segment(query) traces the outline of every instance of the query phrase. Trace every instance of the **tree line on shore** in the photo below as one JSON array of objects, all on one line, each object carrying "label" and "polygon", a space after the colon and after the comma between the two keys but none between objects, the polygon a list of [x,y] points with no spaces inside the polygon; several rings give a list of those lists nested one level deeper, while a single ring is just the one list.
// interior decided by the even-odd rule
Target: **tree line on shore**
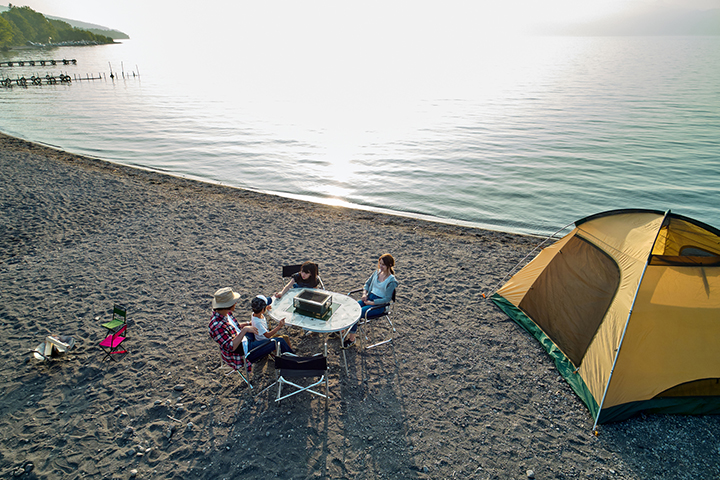
[{"label": "tree line on shore", "polygon": [[20,7],[10,5],[8,10],[0,13],[0,48],[4,48],[29,44],[55,44],[69,42],[79,42],[101,44],[114,43],[113,38],[74,27],[66,22],[54,19],[50,19],[26,6]]}]

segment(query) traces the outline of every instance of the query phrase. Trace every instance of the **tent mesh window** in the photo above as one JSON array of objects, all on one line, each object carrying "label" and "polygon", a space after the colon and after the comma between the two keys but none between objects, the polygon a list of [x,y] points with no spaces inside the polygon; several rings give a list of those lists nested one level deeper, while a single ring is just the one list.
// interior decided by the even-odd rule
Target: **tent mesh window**
[{"label": "tent mesh window", "polygon": [[680,219],[671,218],[668,225],[662,228],[654,245],[650,265],[678,266],[691,265],[702,266],[720,266],[720,236],[702,227]]},{"label": "tent mesh window", "polygon": [[563,352],[575,366],[579,366],[603,318],[611,303],[620,282],[620,270],[614,260],[592,244],[576,235],[562,248],[539,276],[521,302],[519,306],[545,333]]},{"label": "tent mesh window", "polygon": [[716,257],[718,256],[705,250],[701,248],[692,246],[686,246],[681,248],[680,252],[680,256],[699,257]]}]

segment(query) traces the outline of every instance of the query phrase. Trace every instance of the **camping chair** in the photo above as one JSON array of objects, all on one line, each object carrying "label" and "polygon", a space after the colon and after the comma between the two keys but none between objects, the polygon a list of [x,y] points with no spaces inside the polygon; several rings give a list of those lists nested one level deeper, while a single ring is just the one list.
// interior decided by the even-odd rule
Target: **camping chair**
[{"label": "camping chair", "polygon": [[113,306],[113,310],[112,319],[108,322],[101,325],[114,334],[120,327],[127,324],[126,313],[126,307],[116,304]]},{"label": "camping chair", "polygon": [[260,348],[264,348],[264,345],[260,345],[251,350],[247,351],[248,345],[248,340],[244,337],[242,340],[242,344],[244,353],[241,366],[239,368],[227,362],[221,355],[222,365],[228,365],[232,370],[226,374],[226,376],[237,373],[249,387],[252,391],[253,387],[250,381],[251,365],[248,359],[251,354]]},{"label": "camping chair", "polygon": [[103,361],[107,358],[115,360],[112,355],[117,354],[122,354],[127,353],[127,350],[119,350],[122,344],[126,339],[125,333],[127,329],[127,325],[123,325],[120,329],[113,333],[107,335],[107,336],[99,345],[101,349],[106,353],[102,360]]},{"label": "camping chair", "polygon": [[[288,279],[301,270],[302,264],[296,265],[290,265],[282,267],[282,287],[284,287],[286,283],[287,279]],[[318,279],[321,287],[324,291],[325,287],[319,275],[318,274]]]},{"label": "camping chair", "polygon": [[[324,352],[311,356],[306,356],[302,357],[288,352],[281,353],[279,344],[276,348],[275,364],[277,379],[278,390],[275,402],[279,402],[282,400],[302,392],[305,392],[325,398],[325,409],[328,406],[327,401],[329,393],[327,354],[327,345],[325,345]],[[299,385],[288,380],[288,378],[301,378],[303,377],[319,377],[319,379],[306,386]],[[282,396],[282,389],[284,385],[292,386],[297,390]],[[313,388],[324,383],[325,385],[325,394],[313,390]]]},{"label": "camping chair", "polygon": [[[393,306],[396,300],[396,288],[392,293],[392,299],[390,303],[382,304],[378,304],[373,306],[365,312],[358,322],[358,330],[362,329],[365,330],[365,339],[367,343],[369,340],[367,332],[371,321],[377,321],[383,318],[387,321],[392,331],[389,336],[381,341],[365,346],[365,349],[369,349],[392,342],[393,338],[392,334],[396,332],[396,330],[391,320],[391,315]],[[360,289],[354,290],[348,293],[348,296],[364,291],[361,287]]]},{"label": "camping chair", "polygon": [[[396,298],[396,288],[392,294],[392,301],[388,304],[378,304],[373,306],[365,312],[358,321],[358,328],[357,333],[358,337],[363,329],[366,343],[370,342],[367,332],[371,320],[376,320],[384,317],[389,324],[392,330],[390,336],[381,341],[363,347],[367,350],[393,341],[392,334],[396,332],[395,328],[390,318],[392,307]],[[346,375],[349,375],[347,360],[346,348],[342,348],[343,360],[345,365]],[[349,292],[348,296],[362,292],[364,288],[360,288]],[[341,336],[341,346],[344,339],[347,334],[346,332],[345,336]]]}]

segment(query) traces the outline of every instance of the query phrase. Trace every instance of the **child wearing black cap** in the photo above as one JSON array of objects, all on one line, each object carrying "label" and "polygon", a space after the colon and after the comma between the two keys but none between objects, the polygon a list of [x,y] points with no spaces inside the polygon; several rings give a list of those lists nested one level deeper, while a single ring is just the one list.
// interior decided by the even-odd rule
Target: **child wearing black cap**
[{"label": "child wearing black cap", "polygon": [[282,353],[288,352],[293,353],[292,347],[289,342],[289,337],[276,335],[285,325],[285,318],[281,319],[273,330],[269,330],[267,320],[264,314],[271,309],[272,298],[261,295],[257,295],[251,302],[251,306],[253,313],[251,317],[251,323],[253,327],[257,328],[258,332],[258,336],[270,339],[271,341],[279,343]]}]

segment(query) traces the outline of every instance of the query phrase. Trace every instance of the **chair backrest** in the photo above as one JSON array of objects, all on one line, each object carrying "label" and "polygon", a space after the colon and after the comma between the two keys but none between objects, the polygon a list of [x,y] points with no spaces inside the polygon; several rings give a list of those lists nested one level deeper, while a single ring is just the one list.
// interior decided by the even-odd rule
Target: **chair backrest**
[{"label": "chair backrest", "polygon": [[126,307],[125,307],[121,305],[115,304],[113,308],[113,320],[122,320],[124,324],[125,322],[126,324]]},{"label": "chair backrest", "polygon": [[293,265],[283,266],[282,269],[282,277],[284,278],[288,278],[295,274],[299,272],[302,266],[303,265],[299,264],[297,265]]},{"label": "chair backrest", "polygon": [[[282,267],[282,278],[284,279],[289,278],[295,274],[300,272],[303,264],[298,264],[296,265],[288,265]],[[326,289],[320,275],[317,276],[321,289]]]},{"label": "chair backrest", "polygon": [[275,367],[281,375],[292,377],[306,377],[323,375],[327,370],[327,357],[323,355],[317,355],[309,357],[302,357],[287,353],[275,356]]}]

